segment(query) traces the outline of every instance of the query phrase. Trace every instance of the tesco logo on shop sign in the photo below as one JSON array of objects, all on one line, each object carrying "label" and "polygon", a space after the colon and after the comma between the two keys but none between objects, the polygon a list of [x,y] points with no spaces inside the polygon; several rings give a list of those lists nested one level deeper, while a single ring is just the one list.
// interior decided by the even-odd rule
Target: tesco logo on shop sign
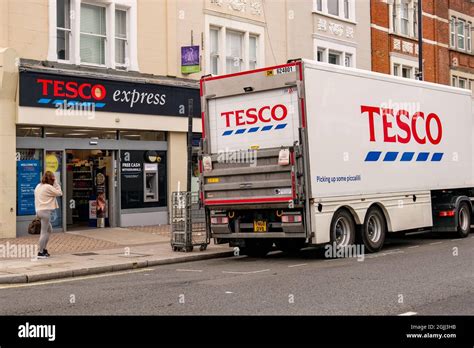
[{"label": "tesco logo on shop sign", "polygon": [[226,128],[250,125],[254,125],[259,122],[265,123],[269,123],[273,121],[281,122],[281,121],[285,120],[288,114],[288,110],[286,106],[282,104],[278,104],[273,106],[264,106],[260,108],[252,108],[223,112],[221,113],[221,117],[224,118],[226,124]]},{"label": "tesco logo on shop sign", "polygon": [[424,112],[417,112],[411,115],[407,110],[396,110],[388,108],[382,108],[370,106],[361,106],[361,111],[362,115],[366,114],[368,118],[369,133],[371,142],[376,142],[375,118],[381,117],[382,121],[382,127],[381,131],[382,137],[384,143],[394,143],[407,144],[414,141],[419,144],[428,144],[437,145],[441,142],[443,135],[443,128],[442,123],[438,115],[434,113],[425,114]]},{"label": "tesco logo on shop sign", "polygon": [[100,84],[82,83],[71,81],[67,82],[58,80],[48,79],[37,79],[37,83],[41,84],[42,92],[43,96],[47,96],[51,95],[51,91],[54,97],[61,98],[80,98],[86,100],[92,100],[99,101],[103,100],[106,96],[107,92],[104,86]]}]

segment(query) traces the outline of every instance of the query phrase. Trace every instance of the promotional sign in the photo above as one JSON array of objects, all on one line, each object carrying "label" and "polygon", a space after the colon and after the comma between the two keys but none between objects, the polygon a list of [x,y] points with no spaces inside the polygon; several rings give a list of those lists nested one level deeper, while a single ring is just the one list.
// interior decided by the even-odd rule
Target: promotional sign
[{"label": "promotional sign", "polygon": [[187,74],[200,72],[200,59],[199,46],[185,46],[181,48],[181,71],[183,74]]},{"label": "promotional sign", "polygon": [[40,181],[40,161],[36,160],[22,160],[17,162],[18,183],[17,188],[18,186],[18,207],[17,212],[19,216],[31,215],[35,215],[35,206],[34,191],[36,187]]},{"label": "promotional sign", "polygon": [[89,110],[141,114],[187,117],[187,107],[189,98],[194,100],[194,117],[200,117],[200,97],[198,89],[161,85],[150,83],[136,83],[59,75],[25,71],[20,73],[20,96],[19,105],[44,108],[83,108]]},{"label": "promotional sign", "polygon": [[209,119],[211,152],[247,150],[254,147],[261,149],[293,145],[294,141],[298,139],[299,115],[297,90],[293,88],[285,88],[249,94],[213,99],[209,101]]},{"label": "promotional sign", "polygon": [[[130,209],[156,207],[166,206],[167,200],[166,151],[155,151],[156,155],[156,160],[160,157],[160,162],[150,163],[148,161],[150,151],[130,150],[132,151],[125,150],[121,152],[120,164],[121,186],[121,205],[122,209]],[[153,170],[158,177],[158,201],[153,201],[145,202],[144,198],[146,187],[146,183],[144,176],[147,170]]]}]

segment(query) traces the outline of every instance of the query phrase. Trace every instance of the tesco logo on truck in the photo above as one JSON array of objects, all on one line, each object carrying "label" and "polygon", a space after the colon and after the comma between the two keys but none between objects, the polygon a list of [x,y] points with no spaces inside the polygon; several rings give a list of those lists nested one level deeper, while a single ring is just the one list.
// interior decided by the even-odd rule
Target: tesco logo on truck
[{"label": "tesco logo on truck", "polygon": [[392,109],[369,106],[361,106],[361,111],[362,115],[367,114],[368,120],[370,139],[371,142],[376,142],[375,118],[382,118],[382,129],[380,133],[384,135],[382,138],[384,143],[395,143],[406,144],[413,141],[419,144],[428,144],[437,145],[442,141],[443,131],[442,123],[438,115],[434,113],[425,114],[424,112],[417,112],[411,115],[408,111],[402,109],[397,111]]},{"label": "tesco logo on truck", "polygon": [[258,108],[251,108],[231,111],[223,112],[221,113],[221,117],[225,119],[226,128],[237,126],[241,126],[254,125],[259,122],[265,123],[269,123],[273,121],[280,122],[286,119],[288,114],[288,110],[286,106],[282,104],[278,104],[274,106],[265,106]]}]

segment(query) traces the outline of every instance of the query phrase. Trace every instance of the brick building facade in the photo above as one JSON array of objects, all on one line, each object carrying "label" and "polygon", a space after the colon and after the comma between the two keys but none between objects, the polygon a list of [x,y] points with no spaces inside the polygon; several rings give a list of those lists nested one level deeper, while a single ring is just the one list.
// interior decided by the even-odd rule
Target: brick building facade
[{"label": "brick building facade", "polygon": [[[467,0],[422,0],[423,20],[423,39],[424,77],[426,81],[474,89],[474,57],[472,43],[472,33],[474,17],[474,2]],[[417,0],[371,0],[372,69],[378,72],[410,78],[416,78],[418,71],[418,33]]]}]

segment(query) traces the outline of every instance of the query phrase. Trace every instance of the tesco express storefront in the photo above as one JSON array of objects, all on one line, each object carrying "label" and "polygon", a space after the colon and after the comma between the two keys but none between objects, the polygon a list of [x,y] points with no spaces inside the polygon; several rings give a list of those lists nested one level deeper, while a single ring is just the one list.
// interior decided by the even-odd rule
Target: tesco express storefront
[{"label": "tesco express storefront", "polygon": [[172,191],[186,189],[187,120],[189,100],[193,100],[193,131],[199,134],[201,130],[199,90],[196,81],[140,76],[95,74],[87,76],[82,72],[21,67],[19,75],[18,105],[16,125],[16,162],[17,174],[16,231],[17,236],[26,234],[26,227],[35,215],[33,191],[45,170],[53,171],[61,184],[64,194],[60,201],[60,208],[53,213],[53,225],[55,230],[62,231],[87,228],[139,226],[169,223],[169,199]]}]

